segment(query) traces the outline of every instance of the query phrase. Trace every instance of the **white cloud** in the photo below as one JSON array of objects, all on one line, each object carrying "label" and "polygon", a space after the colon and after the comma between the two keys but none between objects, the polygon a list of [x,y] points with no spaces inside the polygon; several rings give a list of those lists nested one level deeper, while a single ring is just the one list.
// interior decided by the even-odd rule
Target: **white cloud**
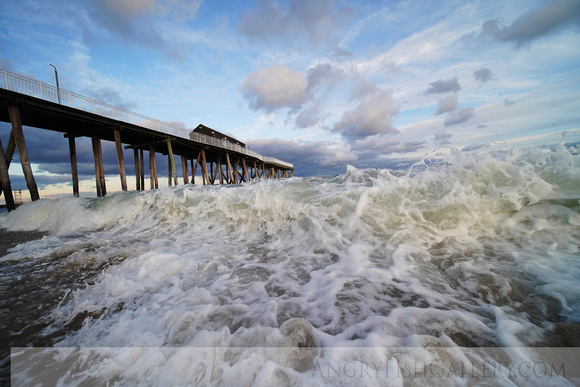
[{"label": "white cloud", "polygon": [[449,134],[443,129],[438,131],[434,134],[434,139],[437,140],[441,140],[448,139],[452,137],[452,134]]},{"label": "white cloud", "polygon": [[370,94],[364,97],[357,105],[354,109],[344,112],[341,120],[334,124],[333,130],[341,133],[341,135],[349,139],[354,140],[360,139],[382,133],[398,133],[398,130],[393,126],[392,121],[395,116],[399,113],[399,109],[395,105],[392,98],[392,92],[385,89],[374,94]]},{"label": "white cloud", "polygon": [[445,126],[450,126],[460,124],[466,122],[474,117],[474,113],[475,109],[472,107],[465,108],[459,108],[455,111],[449,114],[445,120],[444,123]]},{"label": "white cloud", "polygon": [[454,94],[444,98],[439,101],[438,106],[436,113],[438,115],[454,111],[458,105],[458,99],[456,94]]},{"label": "white cloud", "polygon": [[272,0],[259,0],[256,9],[249,10],[242,15],[238,27],[240,33],[254,40],[267,41],[274,39],[282,39],[289,42],[295,42],[301,38],[305,38],[309,43],[318,45],[329,41],[334,31],[354,16],[354,10],[347,6],[337,6],[336,0],[319,0],[315,1],[305,0],[292,0],[286,10],[279,2]]},{"label": "white cloud", "polygon": [[258,110],[263,110],[270,112],[284,107],[293,108],[299,107],[313,97],[308,90],[308,84],[301,72],[290,70],[287,66],[279,65],[273,63],[268,68],[256,71],[245,78],[243,83],[242,90],[244,97],[249,101],[251,109]]}]

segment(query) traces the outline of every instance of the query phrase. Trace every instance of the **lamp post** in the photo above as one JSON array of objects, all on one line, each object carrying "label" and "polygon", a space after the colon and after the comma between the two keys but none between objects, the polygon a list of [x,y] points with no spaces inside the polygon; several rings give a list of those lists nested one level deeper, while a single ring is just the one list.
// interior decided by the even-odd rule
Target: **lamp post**
[{"label": "lamp post", "polygon": [[53,67],[55,71],[56,84],[57,90],[58,103],[60,104],[61,103],[60,96],[59,86],[58,75],[57,69],[54,65],[50,64],[49,65]]}]

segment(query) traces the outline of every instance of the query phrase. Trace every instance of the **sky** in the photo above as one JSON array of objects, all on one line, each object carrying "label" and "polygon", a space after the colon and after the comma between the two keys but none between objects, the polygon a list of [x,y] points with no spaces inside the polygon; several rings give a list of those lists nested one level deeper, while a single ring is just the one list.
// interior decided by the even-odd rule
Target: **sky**
[{"label": "sky", "polygon": [[[347,164],[360,168],[398,168],[435,152],[451,148],[467,151],[489,147],[514,147],[557,143],[564,132],[569,140],[580,137],[580,0],[441,1],[259,0],[84,0],[3,0],[0,4],[0,67],[53,85],[56,81],[52,64],[58,68],[59,87],[192,130],[201,123],[244,141],[250,149],[294,164],[296,176],[331,175],[345,173]],[[62,134],[25,127],[24,131],[37,182],[45,195],[71,191],[68,143]],[[94,193],[94,171],[90,139],[77,139],[82,190]],[[118,185],[118,170],[114,145],[103,143],[107,181]],[[25,188],[19,162],[13,162],[10,171],[15,189]],[[0,139],[6,147],[10,125],[0,122]],[[131,177],[131,162],[126,161],[127,173]],[[124,159],[133,160],[128,150]]]}]

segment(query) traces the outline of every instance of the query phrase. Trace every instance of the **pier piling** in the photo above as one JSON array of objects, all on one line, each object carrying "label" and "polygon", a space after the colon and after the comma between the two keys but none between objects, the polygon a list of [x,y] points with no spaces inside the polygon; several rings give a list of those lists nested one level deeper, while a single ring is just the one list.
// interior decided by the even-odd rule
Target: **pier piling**
[{"label": "pier piling", "polygon": [[[0,121],[11,123],[12,128],[6,148],[2,148],[0,186],[0,191],[5,194],[8,207],[15,200],[11,192],[9,169],[14,152],[18,150],[20,161],[31,199],[37,201],[40,197],[23,131],[23,126],[59,132],[68,140],[73,194],[79,196],[79,177],[76,141],[78,137],[91,138],[95,172],[95,181],[97,196],[105,196],[107,192],[101,139],[115,143],[121,190],[128,191],[123,149],[133,149],[135,169],[136,190],[145,190],[144,150],[149,150],[149,170],[150,188],[155,189],[159,187],[155,153],[168,154],[169,185],[178,185],[175,155],[180,157],[184,184],[195,183],[198,165],[203,184],[237,184],[256,179],[293,176],[293,164],[268,156],[263,156],[247,148],[244,143],[230,136],[201,124],[192,131],[135,113],[61,89],[0,68]],[[48,96],[66,93],[67,98],[57,103]],[[192,164],[189,170],[188,161]]]},{"label": "pier piling", "polygon": [[24,175],[30,194],[32,201],[39,200],[40,198],[37,186],[35,181],[30,162],[22,127],[19,108],[17,106],[9,105],[8,110],[12,127],[12,132],[21,163]]}]

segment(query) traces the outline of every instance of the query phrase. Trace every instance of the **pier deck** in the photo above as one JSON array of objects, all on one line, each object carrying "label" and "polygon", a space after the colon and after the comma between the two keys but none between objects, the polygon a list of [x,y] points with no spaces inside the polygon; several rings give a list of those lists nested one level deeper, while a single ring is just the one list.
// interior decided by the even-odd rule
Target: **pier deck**
[{"label": "pier deck", "polygon": [[6,148],[0,147],[0,181],[8,209],[14,208],[8,170],[15,148],[17,148],[32,200],[40,198],[31,168],[22,128],[26,126],[63,133],[69,140],[73,193],[78,196],[78,176],[76,170],[75,137],[91,137],[93,144],[97,196],[104,196],[106,192],[100,140],[111,141],[116,143],[122,190],[127,190],[122,147],[134,149],[136,187],[139,191],[145,189],[144,172],[144,151],[149,152],[149,173],[151,189],[159,187],[155,155],[159,153],[169,157],[169,180],[177,184],[175,156],[180,156],[184,183],[193,182],[199,166],[203,184],[225,184],[238,183],[257,178],[282,178],[293,176],[293,164],[275,158],[263,156],[236,143],[191,131],[86,97],[4,70],[0,70],[0,120],[12,123],[12,131]]}]

